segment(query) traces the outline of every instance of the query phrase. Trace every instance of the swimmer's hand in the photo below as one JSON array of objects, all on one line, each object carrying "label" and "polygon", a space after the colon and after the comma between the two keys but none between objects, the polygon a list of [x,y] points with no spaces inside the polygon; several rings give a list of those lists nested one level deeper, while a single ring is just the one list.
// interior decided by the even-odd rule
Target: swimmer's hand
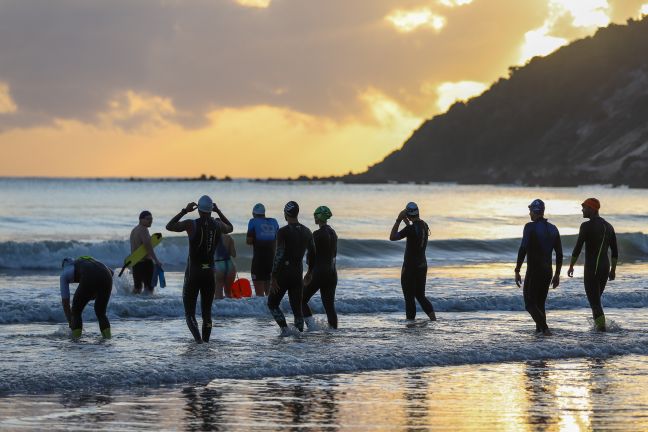
[{"label": "swimmer's hand", "polygon": [[559,285],[560,281],[560,277],[557,273],[553,278],[552,281],[552,285],[553,289],[556,289]]},{"label": "swimmer's hand", "polygon": [[568,277],[572,278],[573,276],[574,271],[573,266],[570,266],[567,273]]},{"label": "swimmer's hand", "polygon": [[521,287],[522,281],[521,276],[519,270],[516,270],[515,273],[515,281],[518,287]]},{"label": "swimmer's hand", "polygon": [[611,270],[609,274],[609,281],[611,281],[615,280],[616,275],[615,274],[615,270]]},{"label": "swimmer's hand", "polygon": [[197,209],[198,205],[194,202],[189,202],[191,203],[188,203],[184,210],[185,210],[186,213],[190,213]]}]

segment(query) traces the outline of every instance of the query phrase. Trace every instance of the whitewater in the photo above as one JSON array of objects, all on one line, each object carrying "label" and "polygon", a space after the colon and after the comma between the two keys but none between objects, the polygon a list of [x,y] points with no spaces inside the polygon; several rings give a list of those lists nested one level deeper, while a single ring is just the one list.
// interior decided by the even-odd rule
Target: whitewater
[{"label": "whitewater", "polygon": [[[36,428],[46,417],[54,430],[87,426],[88,421],[118,430],[195,428],[196,416],[236,430],[280,428],[290,423],[280,416],[268,416],[252,407],[259,401],[278,407],[302,393],[319,395],[304,415],[313,425],[330,425],[328,408],[334,405],[338,427],[354,428],[355,417],[341,415],[346,404],[359,404],[357,391],[368,400],[383,391],[405,392],[409,389],[445,388],[448,401],[468,400],[472,391],[500,394],[487,386],[526,389],[518,397],[533,405],[533,387],[572,371],[571,382],[583,382],[592,412],[596,412],[595,387],[604,384],[620,414],[627,404],[617,388],[635,389],[648,371],[648,288],[647,190],[597,186],[574,188],[530,188],[514,186],[408,185],[363,185],[245,182],[131,182],[123,180],[0,179],[0,400],[0,429]],[[189,202],[204,194],[210,194],[234,224],[239,276],[250,278],[251,248],[245,244],[245,233],[252,206],[260,200],[277,220],[284,203],[292,198],[301,204],[301,222],[314,229],[311,213],[318,205],[329,205],[334,215],[330,222],[340,236],[338,256],[339,281],[336,296],[340,330],[328,330],[318,295],[311,301],[318,326],[304,333],[281,337],[263,298],[214,301],[215,326],[210,344],[195,345],[185,325],[181,295],[187,252],[187,238],[163,230],[167,221]],[[149,296],[133,296],[131,273],[115,279],[108,311],[114,339],[101,340],[91,303],[84,312],[84,337],[71,341],[60,304],[59,267],[63,256],[91,255],[117,270],[129,251],[128,236],[143,208],[153,212],[153,231],[165,237],[157,252],[166,269],[167,287]],[[533,322],[525,311],[521,291],[513,282],[513,270],[523,226],[528,220],[527,205],[537,197],[546,201],[548,218],[560,228],[566,258],[560,288],[550,291],[547,303],[548,323],[555,335],[547,338],[535,336]],[[582,261],[577,265],[574,279],[566,278],[566,267],[581,221],[580,202],[591,195],[602,200],[601,215],[614,225],[619,239],[620,261],[616,280],[608,284],[602,301],[611,325],[607,334],[594,331],[582,284]],[[416,201],[431,229],[428,256],[427,294],[433,303],[440,321],[428,324],[421,311],[415,326],[406,322],[399,276],[405,244],[386,240],[395,217],[408,201]],[[629,425],[644,425],[647,400],[635,397]],[[391,394],[375,407],[374,419],[381,419],[381,410],[399,410],[398,395]],[[374,424],[376,429],[392,430],[407,423],[391,417]],[[452,377],[464,376],[476,383],[489,376],[475,391],[466,389]],[[126,407],[138,405],[151,410],[156,418],[140,418]],[[177,409],[197,411],[177,425]],[[419,410],[429,410],[429,403],[410,402]],[[458,412],[470,412],[470,406],[456,405]],[[287,298],[281,306],[291,320]],[[217,409],[232,416],[214,416]],[[233,414],[242,421],[231,424]]]}]

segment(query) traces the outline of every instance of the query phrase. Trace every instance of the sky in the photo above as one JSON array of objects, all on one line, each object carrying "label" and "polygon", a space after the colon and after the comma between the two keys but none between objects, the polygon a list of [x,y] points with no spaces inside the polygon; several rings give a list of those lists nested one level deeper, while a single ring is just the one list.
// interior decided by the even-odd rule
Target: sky
[{"label": "sky", "polygon": [[648,0],[116,0],[0,0],[0,176],[109,177],[194,177],[200,174],[251,178],[337,175],[363,171],[399,147],[423,121],[446,111],[454,103],[480,94],[515,66],[522,65],[535,55],[546,55],[576,39],[594,34],[598,28],[648,14]]}]

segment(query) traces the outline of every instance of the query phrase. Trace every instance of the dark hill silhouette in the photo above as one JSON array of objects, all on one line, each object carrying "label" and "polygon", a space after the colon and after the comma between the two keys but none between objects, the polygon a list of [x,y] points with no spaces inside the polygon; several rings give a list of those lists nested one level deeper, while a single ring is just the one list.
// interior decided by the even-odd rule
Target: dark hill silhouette
[{"label": "dark hill silhouette", "polygon": [[623,184],[638,187],[648,187],[648,18],[599,30],[594,36],[574,42],[543,58],[536,57],[523,67],[511,68],[509,79],[501,79],[482,95],[464,103],[456,103],[447,112],[423,123],[404,144],[402,149],[394,152],[362,174],[345,176],[343,180],[349,182],[403,182],[516,183],[535,185]]}]

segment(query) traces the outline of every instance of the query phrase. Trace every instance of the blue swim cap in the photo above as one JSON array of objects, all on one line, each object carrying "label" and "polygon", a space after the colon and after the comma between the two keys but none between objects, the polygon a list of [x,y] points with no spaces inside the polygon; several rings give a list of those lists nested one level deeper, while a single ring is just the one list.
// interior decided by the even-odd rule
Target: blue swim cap
[{"label": "blue swim cap", "polygon": [[261,216],[265,215],[266,211],[266,210],[263,204],[262,203],[258,203],[253,207],[252,214],[255,215],[261,215]]},{"label": "blue swim cap", "polygon": [[527,207],[529,208],[531,212],[538,214],[544,214],[545,208],[545,203],[540,199],[536,199]]},{"label": "blue swim cap", "polygon": [[198,202],[198,210],[205,213],[209,213],[212,211],[213,207],[213,203],[212,199],[208,196],[206,195],[202,195],[204,196],[201,196]]},{"label": "blue swim cap", "polygon": [[406,214],[409,216],[418,216],[419,214],[419,210],[417,204],[413,202],[409,202],[406,207]]}]

